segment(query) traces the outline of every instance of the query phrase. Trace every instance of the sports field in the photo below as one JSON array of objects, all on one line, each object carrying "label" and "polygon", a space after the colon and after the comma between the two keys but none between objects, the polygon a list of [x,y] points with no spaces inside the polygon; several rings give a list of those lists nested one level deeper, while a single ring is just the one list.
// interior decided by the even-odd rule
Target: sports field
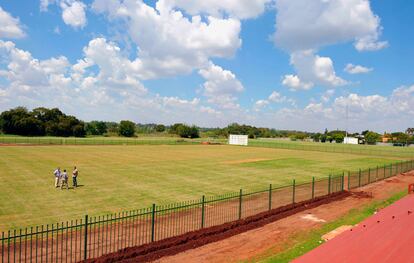
[{"label": "sports field", "polygon": [[[298,183],[311,180],[312,176],[323,177],[346,170],[354,170],[392,163],[401,158],[387,157],[378,157],[370,155],[334,153],[267,148],[261,147],[242,147],[222,145],[179,145],[99,146],[67,146],[0,146],[0,232],[13,228],[63,221],[80,218],[86,214],[97,215],[145,207],[153,203],[162,204],[199,198],[203,195],[214,195],[238,191],[241,187],[245,190],[266,189],[271,182],[274,186],[290,184],[294,178]],[[77,165],[80,172],[78,189],[62,190],[54,188],[53,170],[58,166],[64,169],[72,169],[73,165]]]}]

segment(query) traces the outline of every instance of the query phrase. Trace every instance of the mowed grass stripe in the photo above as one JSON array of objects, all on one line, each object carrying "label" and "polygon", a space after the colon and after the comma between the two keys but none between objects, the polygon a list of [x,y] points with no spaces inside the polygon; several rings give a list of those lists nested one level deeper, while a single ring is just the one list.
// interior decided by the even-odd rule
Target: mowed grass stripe
[{"label": "mowed grass stripe", "polygon": [[[243,147],[220,145],[209,146],[201,145],[141,145],[137,146],[28,146],[0,147],[0,232],[11,228],[63,221],[82,217],[86,214],[97,215],[151,206],[152,203],[160,204],[197,199],[204,195],[216,195],[231,192],[237,192],[241,187],[246,191],[266,189],[271,182],[274,186],[290,184],[294,178],[298,183],[311,180],[312,176],[323,177],[346,170],[353,170],[396,162],[397,158],[318,152],[303,151],[256,147]],[[66,191],[54,188],[53,170],[58,166],[71,172],[73,165],[77,165],[80,171],[79,181],[80,189]],[[248,160],[268,160],[264,167],[262,161],[252,162]]]}]

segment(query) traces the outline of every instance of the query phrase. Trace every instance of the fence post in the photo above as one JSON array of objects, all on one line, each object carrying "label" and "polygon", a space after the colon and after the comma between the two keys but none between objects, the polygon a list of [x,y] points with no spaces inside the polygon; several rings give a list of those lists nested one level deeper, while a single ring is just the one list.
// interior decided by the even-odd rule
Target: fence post
[{"label": "fence post", "polygon": [[2,261],[0,262],[4,263],[4,232],[2,232],[2,237],[1,238],[2,242],[1,249],[2,249],[1,253]]},{"label": "fence post", "polygon": [[341,188],[342,193],[344,190],[344,182],[345,172],[343,171],[342,175]]},{"label": "fence post", "polygon": [[358,184],[360,188],[361,186],[361,169],[359,169],[359,183]]},{"label": "fence post", "polygon": [[312,177],[312,199],[314,199],[314,195],[315,181],[315,177]]},{"label": "fence post", "polygon": [[239,220],[241,219],[242,215],[242,194],[243,196],[242,191],[242,189],[240,189],[239,202]]},{"label": "fence post", "polygon": [[350,189],[350,171],[348,171],[348,192]]},{"label": "fence post", "polygon": [[154,242],[155,232],[155,210],[156,206],[154,203],[152,206],[152,217],[151,232],[151,242]]},{"label": "fence post", "polygon": [[201,219],[201,228],[204,228],[205,220],[205,197],[203,194],[202,199],[202,204]]},{"label": "fence post", "polygon": [[331,174],[329,175],[328,184],[328,196],[331,192]]},{"label": "fence post", "polygon": [[369,168],[368,179],[368,184],[370,184],[371,172],[371,168]]},{"label": "fence post", "polygon": [[293,190],[293,194],[292,199],[294,205],[295,202],[295,190],[296,184],[295,183],[295,179],[293,179],[293,186],[292,184]]},{"label": "fence post", "polygon": [[376,177],[375,182],[379,181],[378,180],[379,168],[379,167],[377,164],[376,173]]},{"label": "fence post", "polygon": [[383,172],[383,179],[387,178],[386,177],[386,166],[384,163]]},{"label": "fence post", "polygon": [[84,260],[88,259],[87,258],[87,247],[88,243],[87,245],[88,235],[88,215],[85,215],[85,224],[84,228],[85,226],[84,242]]},{"label": "fence post", "polygon": [[269,212],[272,208],[272,184],[270,184],[269,187]]}]

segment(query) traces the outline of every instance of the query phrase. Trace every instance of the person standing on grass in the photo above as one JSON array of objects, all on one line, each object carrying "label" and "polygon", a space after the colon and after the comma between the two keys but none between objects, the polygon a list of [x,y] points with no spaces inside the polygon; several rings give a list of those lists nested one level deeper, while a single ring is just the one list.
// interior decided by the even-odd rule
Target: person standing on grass
[{"label": "person standing on grass", "polygon": [[78,186],[77,183],[78,170],[76,166],[74,166],[74,169],[72,173],[73,187],[76,188]]},{"label": "person standing on grass", "polygon": [[59,181],[61,176],[61,172],[59,167],[54,171],[55,181],[55,186],[56,188],[59,187]]},{"label": "person standing on grass", "polygon": [[66,186],[67,190],[69,189],[68,184],[68,176],[66,170],[64,170],[61,177],[61,190],[63,190],[64,185]]}]

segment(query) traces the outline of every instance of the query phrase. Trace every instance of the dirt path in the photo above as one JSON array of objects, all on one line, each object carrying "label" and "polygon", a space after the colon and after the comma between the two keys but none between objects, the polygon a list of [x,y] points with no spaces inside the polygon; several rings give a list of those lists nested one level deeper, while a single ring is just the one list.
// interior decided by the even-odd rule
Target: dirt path
[{"label": "dirt path", "polygon": [[199,248],[186,251],[176,255],[165,257],[156,261],[161,263],[166,262],[170,263],[193,262],[237,262],[241,260],[247,260],[264,253],[270,250],[275,253],[281,251],[286,247],[286,243],[292,241],[292,236],[300,232],[317,228],[325,222],[333,221],[343,216],[352,209],[356,208],[360,208],[374,200],[383,200],[388,198],[395,193],[406,189],[409,183],[414,183],[414,172],[405,175],[400,175],[357,189],[353,195],[345,199],[326,204],[298,213],[256,229],[251,230],[217,242],[208,244]]}]

